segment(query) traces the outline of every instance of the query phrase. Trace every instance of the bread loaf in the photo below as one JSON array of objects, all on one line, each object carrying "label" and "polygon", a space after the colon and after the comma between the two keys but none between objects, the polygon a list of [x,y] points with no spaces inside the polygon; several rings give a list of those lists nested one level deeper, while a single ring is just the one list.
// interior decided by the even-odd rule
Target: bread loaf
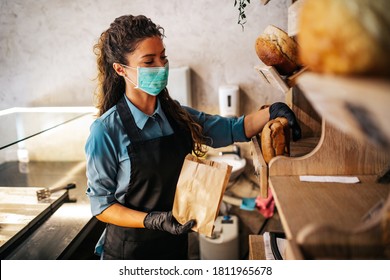
[{"label": "bread loaf", "polygon": [[299,46],[299,60],[312,71],[324,73],[352,75],[356,74],[373,75],[384,75],[389,76],[390,72],[390,4],[390,0],[305,0],[300,11],[298,40]]},{"label": "bread loaf", "polygon": [[289,155],[290,133],[287,118],[280,117],[273,120],[270,120],[264,127],[261,134],[261,147],[264,159],[267,165],[273,157],[280,155]]},{"label": "bread loaf", "polygon": [[279,28],[272,25],[268,25],[264,31],[256,40],[255,48],[257,54],[259,58],[265,65],[270,66],[274,66],[278,72],[282,75],[289,75],[299,68],[298,57],[298,48],[297,44],[294,39],[289,37],[287,33]]}]

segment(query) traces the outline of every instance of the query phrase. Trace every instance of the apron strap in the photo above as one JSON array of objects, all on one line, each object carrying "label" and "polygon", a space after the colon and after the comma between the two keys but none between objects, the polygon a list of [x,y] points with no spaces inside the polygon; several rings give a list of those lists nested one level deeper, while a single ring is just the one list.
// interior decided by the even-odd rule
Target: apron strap
[{"label": "apron strap", "polygon": [[138,128],[135,122],[133,115],[132,115],[129,107],[125,99],[125,95],[118,101],[117,106],[118,112],[123,124],[125,130],[129,138],[134,142],[139,142],[143,139]]}]

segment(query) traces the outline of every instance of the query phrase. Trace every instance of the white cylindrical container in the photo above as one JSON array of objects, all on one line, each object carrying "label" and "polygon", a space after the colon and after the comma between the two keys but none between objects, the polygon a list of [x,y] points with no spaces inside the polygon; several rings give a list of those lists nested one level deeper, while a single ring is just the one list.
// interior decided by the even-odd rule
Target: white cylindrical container
[{"label": "white cylindrical container", "polygon": [[223,116],[238,116],[239,112],[239,87],[236,85],[224,85],[219,87],[219,101],[220,115]]},{"label": "white cylindrical container", "polygon": [[235,216],[219,216],[214,223],[215,229],[214,227],[213,236],[210,238],[205,236],[201,234],[199,236],[199,240],[200,260],[239,260],[239,241],[238,218]]}]

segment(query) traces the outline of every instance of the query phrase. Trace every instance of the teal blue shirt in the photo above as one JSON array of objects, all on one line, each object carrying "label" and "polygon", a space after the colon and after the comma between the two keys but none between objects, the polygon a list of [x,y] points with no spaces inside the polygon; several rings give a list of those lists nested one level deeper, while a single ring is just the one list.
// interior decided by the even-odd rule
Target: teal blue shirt
[{"label": "teal blue shirt", "polygon": [[[90,200],[92,214],[97,215],[114,203],[118,202],[123,204],[127,188],[130,182],[131,168],[130,160],[127,151],[127,146],[131,143],[125,131],[117,110],[115,105],[92,123],[90,130],[90,134],[85,146],[87,166],[87,194]],[[192,108],[183,106],[183,107],[193,118],[198,123],[202,126],[204,135],[210,138],[212,142],[211,146],[215,148],[220,147],[227,146],[236,142],[242,142],[250,140],[245,136],[244,129],[244,116],[227,118],[216,115],[211,115],[200,112]],[[145,114],[137,108],[126,98],[127,103],[143,138],[146,140],[172,134],[173,130],[168,121],[158,101],[155,113],[150,116]]]}]

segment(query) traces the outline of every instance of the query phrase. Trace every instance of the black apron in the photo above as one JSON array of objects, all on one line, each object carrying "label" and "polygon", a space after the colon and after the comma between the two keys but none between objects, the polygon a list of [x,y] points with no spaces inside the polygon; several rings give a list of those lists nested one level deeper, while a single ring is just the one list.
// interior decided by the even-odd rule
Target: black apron
[{"label": "black apron", "polygon": [[[179,128],[177,123],[166,113],[169,122],[174,132],[173,134],[149,140],[142,139],[139,129],[136,125],[133,117],[124,97],[117,103],[117,109],[127,134],[130,140],[130,144],[127,149],[131,164],[131,177],[125,197],[125,207],[145,212],[156,211],[171,211],[173,204],[177,181],[186,155],[192,151],[192,141],[189,133]],[[103,259],[110,259],[187,259],[188,245],[188,234],[176,236],[166,232],[141,228],[127,228],[108,224],[106,230]]]}]

